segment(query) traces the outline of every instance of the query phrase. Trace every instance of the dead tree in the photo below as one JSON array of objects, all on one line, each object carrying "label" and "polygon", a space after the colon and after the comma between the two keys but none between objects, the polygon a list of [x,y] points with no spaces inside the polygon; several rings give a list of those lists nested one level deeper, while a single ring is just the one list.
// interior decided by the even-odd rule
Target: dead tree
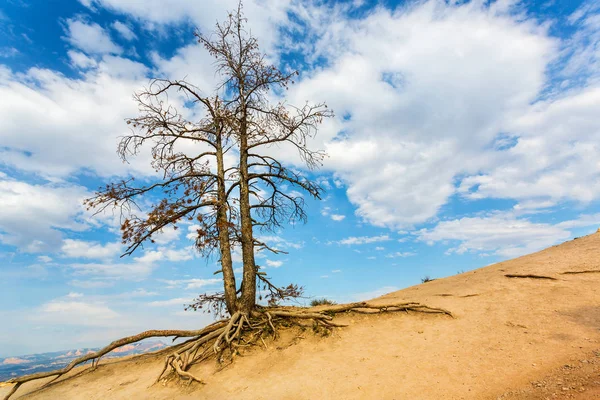
[{"label": "dead tree", "polygon": [[[157,381],[170,374],[188,381],[202,383],[201,379],[189,372],[190,365],[212,357],[222,360],[227,354],[232,358],[244,347],[251,346],[266,335],[277,336],[278,325],[309,321],[321,329],[344,326],[333,321],[334,315],[344,312],[372,313],[402,311],[452,315],[449,311],[412,302],[385,304],[353,303],[308,309],[299,307],[280,307],[277,302],[301,295],[301,288],[293,284],[279,288],[267,278],[255,263],[255,250],[281,251],[256,239],[255,230],[272,230],[287,221],[305,221],[304,198],[288,189],[300,190],[316,199],[321,197],[321,188],[274,156],[272,149],[284,145],[295,147],[308,170],[320,166],[325,153],[309,149],[308,143],[323,120],[333,115],[324,104],[307,104],[296,109],[283,101],[271,105],[268,96],[278,97],[292,82],[297,72],[284,72],[269,63],[258,47],[257,40],[245,30],[241,4],[236,11],[230,14],[224,23],[218,24],[212,38],[197,34],[199,42],[215,57],[217,72],[223,81],[211,97],[201,96],[201,91],[185,81],[155,80],[148,89],[137,95],[141,115],[126,122],[133,126],[133,133],[121,140],[118,152],[125,161],[147,144],[151,146],[154,168],[163,175],[154,184],[135,186],[133,179],[108,185],[86,204],[100,211],[113,206],[123,213],[123,241],[128,245],[125,255],[131,254],[166,226],[177,226],[184,220],[197,222],[196,248],[205,253],[219,251],[224,288],[222,293],[201,296],[190,307],[194,309],[208,306],[217,311],[225,308],[229,317],[196,331],[153,330],[117,340],[99,351],[74,360],[63,369],[15,378],[10,381],[15,384],[6,400],[24,383],[37,379],[62,376],[78,365],[90,360],[95,361],[117,347],[151,337],[168,336],[192,338],[171,348]],[[193,123],[169,104],[166,94],[171,92],[179,93],[203,110],[203,117]],[[237,286],[232,266],[231,247],[241,246],[243,257],[242,282]],[[149,211],[140,215],[129,213],[144,196],[160,199]],[[257,304],[257,284],[268,290],[267,307]],[[226,166],[224,157],[229,151],[238,156],[237,165]],[[184,150],[189,143],[199,150],[192,153]]]},{"label": "dead tree", "polygon": [[254,229],[269,229],[280,225],[282,220],[306,220],[303,197],[283,189],[284,185],[293,189],[299,189],[316,198],[320,198],[321,188],[301,175],[288,169],[276,158],[269,154],[269,148],[279,145],[289,145],[296,148],[307,167],[314,168],[320,165],[325,153],[321,151],[312,151],[306,143],[316,132],[319,124],[326,118],[334,116],[324,103],[313,105],[307,104],[300,108],[286,106],[284,101],[274,105],[269,102],[268,95],[287,89],[297,75],[297,71],[285,72],[267,62],[266,55],[260,52],[257,40],[244,27],[245,21],[240,7],[222,24],[218,24],[212,38],[198,34],[198,40],[216,60],[217,71],[223,79],[222,84],[228,95],[224,102],[229,112],[228,123],[237,142],[239,155],[239,179],[229,188],[229,192],[238,191],[240,222],[240,238],[243,261],[243,276],[237,310],[247,315],[255,308],[257,283],[262,283],[270,292],[271,300],[298,296],[302,290],[293,284],[283,289],[273,285],[259,270],[255,261],[255,249],[274,250],[266,243],[262,243],[255,238]]}]

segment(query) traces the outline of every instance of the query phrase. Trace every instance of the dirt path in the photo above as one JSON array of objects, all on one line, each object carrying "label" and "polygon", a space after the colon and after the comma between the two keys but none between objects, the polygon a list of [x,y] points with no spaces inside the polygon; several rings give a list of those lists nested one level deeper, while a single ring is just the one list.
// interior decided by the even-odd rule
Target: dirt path
[{"label": "dirt path", "polygon": [[[149,356],[101,365],[95,372],[85,371],[78,376],[23,397],[29,399],[125,399],[136,398],[159,399],[317,399],[544,399],[549,398],[600,399],[599,353],[600,341],[600,234],[595,234],[546,249],[541,252],[448,278],[437,280],[389,294],[375,301],[415,301],[451,310],[456,316],[456,320],[440,315],[403,314],[385,314],[380,316],[346,315],[338,320],[351,323],[349,327],[335,331],[331,337],[315,337],[309,330],[288,346],[294,335],[289,331],[281,342],[267,343],[269,350],[257,349],[216,374],[213,363],[191,369],[195,374],[205,377],[207,384],[182,387],[176,384],[150,386],[161,367],[162,357]],[[32,384],[21,389],[23,394],[37,385]]]}]

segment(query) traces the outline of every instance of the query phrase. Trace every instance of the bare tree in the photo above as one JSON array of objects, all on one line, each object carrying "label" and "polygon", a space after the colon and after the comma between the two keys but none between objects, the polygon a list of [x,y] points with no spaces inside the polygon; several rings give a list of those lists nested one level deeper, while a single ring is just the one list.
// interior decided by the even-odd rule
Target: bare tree
[{"label": "bare tree", "polygon": [[[297,71],[284,72],[268,62],[266,56],[259,51],[257,40],[245,29],[241,5],[208,38],[197,33],[198,40],[215,58],[216,72],[223,79],[211,96],[203,96],[201,90],[184,81],[154,80],[148,88],[135,96],[141,115],[126,122],[132,126],[132,133],[122,138],[117,153],[126,161],[146,145],[151,146],[152,166],[162,175],[154,183],[136,186],[133,178],[108,185],[85,203],[99,212],[111,207],[121,212],[123,242],[128,245],[124,255],[130,255],[168,226],[176,228],[184,221],[198,225],[195,246],[202,254],[219,253],[224,292],[200,295],[189,307],[195,309],[206,307],[218,313],[224,308],[230,316],[199,330],[153,330],[117,340],[100,350],[73,360],[66,368],[12,379],[15,384],[7,399],[25,382],[48,377],[59,378],[80,364],[92,360],[92,366],[97,366],[100,358],[115,348],[151,337],[192,338],[171,348],[157,382],[167,373],[173,373],[181,379],[203,382],[189,371],[190,365],[212,357],[222,360],[227,351],[232,358],[244,346],[253,345],[265,335],[277,336],[277,327],[284,319],[294,324],[308,320],[323,330],[342,325],[332,321],[334,314],[353,311],[411,311],[452,315],[448,311],[412,302],[378,305],[363,302],[339,305],[331,304],[315,310],[297,307],[278,307],[279,301],[300,296],[303,289],[294,284],[278,288],[255,263],[255,251],[282,251],[256,237],[256,231],[271,231],[286,222],[306,221],[304,198],[294,191],[298,190],[319,199],[323,190],[300,172],[287,166],[274,155],[273,149],[281,145],[295,148],[308,170],[321,166],[325,153],[311,150],[308,145],[323,120],[333,115],[324,103],[293,108],[282,101],[271,104],[270,98],[277,98],[293,81]],[[203,116],[192,122],[170,104],[167,94],[175,92],[194,103]],[[232,264],[232,249],[235,245],[242,247],[243,271],[241,283],[237,285]],[[257,285],[267,291],[268,308],[257,304]],[[140,200],[156,200],[148,211],[138,206]],[[237,157],[238,162],[228,167],[224,161],[227,153]]]},{"label": "bare tree", "polygon": [[229,189],[229,193],[235,190],[239,192],[240,234],[243,263],[243,276],[237,310],[247,315],[255,308],[257,280],[270,292],[271,300],[297,296],[302,291],[297,286],[291,285],[285,288],[278,288],[259,272],[255,260],[255,249],[274,250],[266,243],[261,242],[254,236],[254,228],[269,229],[280,225],[283,219],[306,220],[303,197],[282,188],[297,188],[316,198],[320,198],[321,188],[298,173],[291,171],[265,150],[276,145],[287,144],[296,148],[307,167],[314,168],[321,165],[325,152],[310,150],[306,143],[316,132],[319,124],[326,118],[334,116],[324,103],[313,105],[307,104],[300,108],[288,107],[282,102],[272,105],[269,100],[269,94],[288,87],[297,75],[298,71],[284,72],[267,62],[267,56],[260,52],[257,40],[244,27],[245,22],[240,5],[236,12],[231,14],[225,22],[217,25],[212,38],[197,34],[198,40],[215,58],[217,71],[223,79],[221,84],[227,95],[224,102],[229,118],[227,123],[237,142],[239,155],[239,178]]}]

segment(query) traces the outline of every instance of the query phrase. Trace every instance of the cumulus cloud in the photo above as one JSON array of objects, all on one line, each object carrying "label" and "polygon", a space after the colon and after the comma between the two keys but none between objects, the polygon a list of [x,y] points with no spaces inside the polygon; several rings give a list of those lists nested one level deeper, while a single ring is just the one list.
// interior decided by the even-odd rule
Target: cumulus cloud
[{"label": "cumulus cloud", "polygon": [[276,268],[278,268],[282,266],[283,264],[283,262],[278,260],[266,260],[266,263],[267,267]]},{"label": "cumulus cloud", "polygon": [[119,21],[116,21],[111,25],[113,29],[114,29],[125,39],[129,41],[136,39],[137,39],[137,36],[133,31],[130,26],[126,24]]},{"label": "cumulus cloud", "polygon": [[[148,29],[159,29],[163,26],[179,23],[189,23],[200,28],[203,32],[212,29],[216,21],[221,21],[226,12],[237,8],[238,0],[208,0],[200,3],[194,0],[149,0],[141,2],[137,0],[79,0],[82,4],[90,8],[103,7],[113,11],[129,15],[137,19],[144,21]],[[287,19],[287,12],[290,6],[291,0],[252,0],[244,2],[244,12],[249,21],[252,33],[258,37],[265,46],[272,46],[276,37],[272,34],[274,28]]]},{"label": "cumulus cloud", "polygon": [[346,185],[349,200],[357,206],[357,214],[373,225],[395,228],[422,223],[434,217],[455,192],[455,178],[498,165],[498,159],[489,148],[495,137],[507,123],[528,109],[544,86],[546,66],[556,57],[557,45],[538,24],[497,6],[485,6],[480,2],[457,4],[450,2],[429,1],[393,11],[382,8],[351,24],[344,23],[337,13],[321,13],[310,26],[321,34],[312,49],[315,54],[328,60],[328,67],[317,69],[291,91],[291,98],[326,100],[339,116],[344,116],[341,127],[344,133],[331,142],[332,132],[325,130],[322,143],[331,157],[326,164]]},{"label": "cumulus cloud", "polygon": [[524,203],[524,207],[531,209],[548,207],[563,201],[573,200],[584,205],[600,197],[600,166],[597,162],[600,156],[600,121],[595,116],[600,105],[600,86],[596,87],[592,86],[564,97],[540,102],[511,123],[511,130],[517,132],[521,135],[514,146],[502,152],[502,162],[485,172],[463,178],[458,189],[466,198],[478,199],[491,197],[516,199]]},{"label": "cumulus cloud", "polygon": [[119,137],[128,132],[124,119],[137,115],[137,108],[131,97],[134,92],[142,87],[147,69],[144,65],[118,57],[104,56],[96,67],[87,72],[79,79],[72,79],[52,70],[33,68],[22,74],[0,73],[0,118],[3,122],[0,126],[0,140],[4,146],[0,150],[2,164],[51,179],[62,179],[85,169],[101,176],[124,175],[130,171],[143,175],[153,174],[146,157],[135,157],[129,165],[121,162],[115,152]]},{"label": "cumulus cloud", "polygon": [[72,66],[78,69],[86,69],[97,66],[97,61],[81,52],[72,50],[68,50],[67,54],[71,62]]},{"label": "cumulus cloud", "polygon": [[119,242],[111,243],[107,243],[103,245],[96,242],[90,242],[82,240],[65,239],[61,248],[62,253],[65,257],[74,258],[103,259],[111,258],[120,254],[122,246]]},{"label": "cumulus cloud", "polygon": [[15,246],[23,251],[32,252],[53,251],[61,246],[63,229],[78,231],[86,230],[88,226],[82,202],[88,193],[86,188],[68,184],[31,184],[0,176],[0,242],[9,245]]},{"label": "cumulus cloud", "polygon": [[75,18],[66,20],[66,40],[75,47],[89,54],[120,54],[123,50],[112,41],[109,34],[106,30],[96,23],[86,21],[80,18]]},{"label": "cumulus cloud", "polygon": [[[165,245],[172,242],[177,240],[179,238],[180,230],[176,229],[172,226],[167,226],[155,234],[154,233],[153,238],[154,242],[160,245]],[[200,226],[194,225],[189,227],[191,232],[195,232],[195,230]],[[195,238],[195,235],[190,238]]]}]

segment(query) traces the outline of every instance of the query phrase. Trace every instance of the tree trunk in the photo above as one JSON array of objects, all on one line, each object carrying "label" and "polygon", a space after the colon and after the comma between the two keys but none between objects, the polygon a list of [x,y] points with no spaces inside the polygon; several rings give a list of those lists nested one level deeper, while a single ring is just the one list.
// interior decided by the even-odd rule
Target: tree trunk
[{"label": "tree trunk", "polygon": [[230,242],[230,237],[226,194],[224,164],[223,157],[223,147],[221,131],[218,131],[216,139],[216,153],[217,165],[218,185],[217,189],[218,193],[217,224],[220,251],[221,259],[220,259],[223,277],[225,300],[227,309],[230,315],[234,314],[236,310],[236,286],[235,277],[232,265],[232,260]]},{"label": "tree trunk", "polygon": [[238,304],[237,311],[248,313],[252,311],[256,303],[256,270],[254,254],[254,248],[253,227],[251,215],[248,170],[248,148],[247,125],[246,126],[247,116],[244,110],[240,126],[240,163],[239,167],[240,175],[240,199],[241,237],[243,265],[243,273],[242,290]]}]

